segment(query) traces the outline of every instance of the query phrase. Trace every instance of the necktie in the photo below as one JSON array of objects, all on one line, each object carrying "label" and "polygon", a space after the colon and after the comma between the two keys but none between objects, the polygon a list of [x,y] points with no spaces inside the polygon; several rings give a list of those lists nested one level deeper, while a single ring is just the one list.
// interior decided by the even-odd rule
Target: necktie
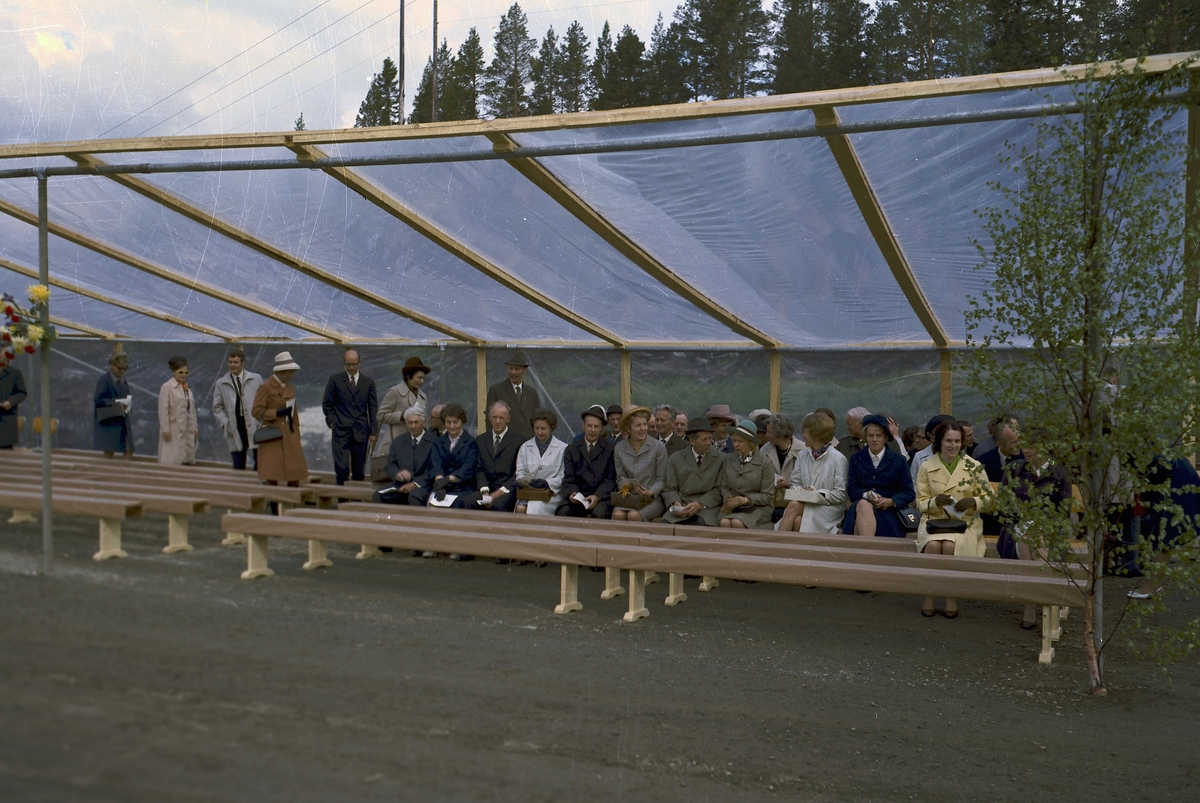
[{"label": "necktie", "polygon": [[587,448],[587,453],[589,457],[591,453],[593,445],[593,444],[589,442],[586,444]]},{"label": "necktie", "polygon": [[516,398],[519,401],[522,395],[522,385],[517,385],[514,389]]},{"label": "necktie", "polygon": [[414,436],[412,439],[412,446],[414,451],[414,453],[417,448],[419,443],[418,439]]},{"label": "necktie", "polygon": [[356,388],[357,375],[352,375],[350,378],[350,382],[352,393]]},{"label": "necktie", "polygon": [[701,468],[703,457],[702,455],[698,456],[697,457],[697,468]]},{"label": "necktie", "polygon": [[240,400],[243,393],[242,381],[240,377],[234,377],[234,381],[237,394]]},{"label": "necktie", "polygon": [[493,452],[499,451],[501,438],[499,434],[494,434]]}]

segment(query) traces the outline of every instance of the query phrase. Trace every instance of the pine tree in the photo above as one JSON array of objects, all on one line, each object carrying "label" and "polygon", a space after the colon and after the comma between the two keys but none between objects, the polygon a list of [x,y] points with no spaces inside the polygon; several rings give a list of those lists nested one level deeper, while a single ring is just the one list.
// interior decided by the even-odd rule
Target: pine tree
[{"label": "pine tree", "polygon": [[775,0],[772,13],[775,27],[772,62],[773,74],[771,88],[773,94],[782,94],[809,91],[821,88],[819,57],[821,49],[819,35],[820,29],[818,0]]},{"label": "pine tree", "polygon": [[602,86],[607,85],[608,77],[613,59],[613,45],[609,23],[606,21],[596,42],[596,50],[591,69],[591,109],[601,108],[597,105]]},{"label": "pine tree", "polygon": [[686,16],[691,23],[690,35],[695,44],[700,67],[703,96],[718,99],[749,96],[768,86],[768,75],[765,69],[765,52],[770,36],[770,21],[759,0],[685,0],[691,11]]},{"label": "pine tree", "polygon": [[870,84],[884,84],[901,82],[907,80],[910,72],[908,43],[902,19],[900,4],[895,0],[880,0],[874,17],[868,27],[868,62],[870,66]]},{"label": "pine tree", "polygon": [[1127,0],[1118,14],[1114,14],[1112,23],[1114,46],[1122,57],[1132,57],[1139,54],[1172,53],[1200,50],[1200,7],[1195,0]]},{"label": "pine tree", "polygon": [[354,126],[359,127],[384,126],[399,124],[401,120],[399,105],[399,91],[396,66],[390,58],[385,58],[380,72],[374,75],[367,93],[360,107]]},{"label": "pine tree", "polygon": [[863,86],[870,82],[870,66],[867,59],[867,27],[871,14],[870,7],[862,0],[825,0],[821,21],[824,54],[821,60],[821,83],[823,88]]},{"label": "pine tree", "polygon": [[479,99],[484,80],[485,66],[482,44],[477,31],[473,26],[453,59],[447,72],[445,91],[442,96],[439,118],[446,120],[466,120],[479,118]]},{"label": "pine tree", "polygon": [[556,104],[557,91],[560,80],[558,61],[558,37],[550,26],[542,42],[537,56],[533,59],[531,69],[531,78],[533,85],[530,107],[531,113],[537,115],[553,114],[557,111]]},{"label": "pine tree", "polygon": [[294,122],[294,131],[302,131],[307,130],[303,112],[302,111],[300,115]]},{"label": "pine tree", "polygon": [[647,64],[644,57],[645,45],[631,28],[627,24],[622,30],[614,46],[608,70],[603,82],[599,86],[594,109],[610,109],[629,108],[644,105],[646,101]]},{"label": "pine tree", "polygon": [[557,55],[559,81],[556,90],[556,109],[563,114],[587,110],[592,95],[590,78],[591,62],[588,52],[589,42],[581,24],[576,20],[568,28],[564,36]]},{"label": "pine tree", "polygon": [[646,97],[646,102],[651,105],[684,103],[690,98],[686,81],[685,56],[681,30],[675,22],[667,28],[660,13],[652,33],[650,45],[646,58],[648,67]]},{"label": "pine tree", "polygon": [[944,51],[945,61],[944,74],[949,76],[970,75],[986,72],[985,7],[977,0],[946,0],[946,41]]},{"label": "pine tree", "polygon": [[[427,59],[413,104],[413,109],[408,118],[408,123],[425,123],[434,121],[431,97],[432,66],[431,61]],[[437,61],[437,120],[451,119],[445,116],[444,98],[449,82],[449,77],[454,68],[452,54],[445,39],[438,48]]]},{"label": "pine tree", "polygon": [[527,34],[527,18],[518,3],[514,3],[502,18],[494,36],[493,47],[495,56],[486,71],[483,95],[484,105],[488,114],[496,118],[508,118],[528,115],[530,111],[528,89],[536,41]]}]

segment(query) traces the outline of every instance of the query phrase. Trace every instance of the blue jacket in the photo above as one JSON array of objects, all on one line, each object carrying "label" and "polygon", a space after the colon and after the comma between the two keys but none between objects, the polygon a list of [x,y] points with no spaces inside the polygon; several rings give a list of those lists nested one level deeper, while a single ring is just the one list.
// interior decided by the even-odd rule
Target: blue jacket
[{"label": "blue jacket", "polygon": [[449,485],[448,490],[455,491],[474,489],[477,464],[479,455],[476,439],[463,430],[453,450],[450,449],[450,437],[448,433],[440,434],[434,443],[433,462],[433,476],[446,476],[453,475],[458,478],[460,482]]},{"label": "blue jacket", "polygon": [[863,448],[849,457],[847,490],[850,507],[844,520],[842,532],[846,534],[853,533],[857,504],[867,492],[873,490],[880,495],[892,499],[896,510],[876,510],[876,535],[886,537],[905,537],[897,511],[911,505],[916,498],[907,461],[897,452],[885,448],[878,469],[873,464],[869,448]]},{"label": "blue jacket", "polygon": [[[107,452],[122,453],[133,447],[132,421],[130,416],[120,416],[100,422],[93,411],[94,450]],[[94,393],[94,409],[111,407],[117,399],[129,396],[129,384],[123,379],[115,379],[110,371],[106,370],[98,379]]]}]

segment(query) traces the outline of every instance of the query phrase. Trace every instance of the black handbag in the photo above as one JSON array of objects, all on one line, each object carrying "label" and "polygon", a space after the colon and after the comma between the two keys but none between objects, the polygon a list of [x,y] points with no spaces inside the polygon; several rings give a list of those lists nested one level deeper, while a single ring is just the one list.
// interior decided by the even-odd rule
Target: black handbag
[{"label": "black handbag", "polygon": [[283,433],[279,427],[269,425],[260,427],[254,432],[253,440],[255,444],[259,444],[282,439]]},{"label": "black handbag", "polygon": [[916,532],[919,528],[920,517],[918,509],[914,505],[901,509],[897,509],[897,514],[899,518],[901,526],[906,532]]},{"label": "black handbag", "polygon": [[95,407],[95,413],[97,422],[103,423],[114,419],[123,417],[125,415],[123,406],[116,403],[107,406]]},{"label": "black handbag", "polygon": [[926,521],[926,530],[928,534],[945,533],[964,533],[967,528],[967,524],[964,520],[954,519],[939,519]]}]

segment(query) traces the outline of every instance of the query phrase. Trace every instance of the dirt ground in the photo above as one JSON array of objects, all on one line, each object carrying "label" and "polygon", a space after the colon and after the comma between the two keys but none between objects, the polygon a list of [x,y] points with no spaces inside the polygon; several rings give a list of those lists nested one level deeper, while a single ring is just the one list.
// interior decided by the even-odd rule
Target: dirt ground
[{"label": "dirt ground", "polygon": [[[688,580],[689,600],[674,609],[662,606],[666,581],[648,588],[649,619],[621,622],[627,599],[599,601],[603,575],[581,572],[582,611],[556,617],[557,569],[415,559],[404,554],[358,563],[349,547],[332,546],[333,568],[302,572],[302,543],[272,542],[273,578],[243,582],[244,550],[220,547],[217,515],[193,520],[193,553],[165,557],[165,517],[126,523],[127,559],[95,564],[96,524],[79,518],[57,520],[57,572],[39,577],[41,525],[0,525],[0,801],[322,800],[723,801],[1196,800],[1200,723],[1200,671],[1194,658],[1166,675],[1124,647],[1107,656],[1108,698],[1088,696],[1077,613],[1069,619],[1053,667],[1038,666],[1038,634],[1020,631],[1017,607],[963,601],[959,620],[921,618],[918,598],[727,581],[707,595]],[[1110,600],[1131,584],[1113,580]]]}]

